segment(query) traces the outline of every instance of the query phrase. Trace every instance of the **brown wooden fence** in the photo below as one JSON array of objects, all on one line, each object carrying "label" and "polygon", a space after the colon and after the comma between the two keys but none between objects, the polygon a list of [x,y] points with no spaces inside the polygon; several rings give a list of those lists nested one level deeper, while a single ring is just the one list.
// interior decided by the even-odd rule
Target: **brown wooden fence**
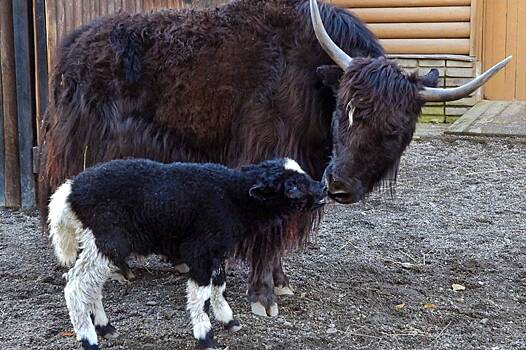
[{"label": "brown wooden fence", "polygon": [[39,124],[46,106],[48,81],[48,73],[53,65],[55,52],[58,43],[70,31],[100,16],[105,16],[119,11],[138,12],[164,8],[205,7],[221,3],[225,0],[0,0],[0,206],[15,207],[32,207],[35,201],[34,147],[38,138]]}]

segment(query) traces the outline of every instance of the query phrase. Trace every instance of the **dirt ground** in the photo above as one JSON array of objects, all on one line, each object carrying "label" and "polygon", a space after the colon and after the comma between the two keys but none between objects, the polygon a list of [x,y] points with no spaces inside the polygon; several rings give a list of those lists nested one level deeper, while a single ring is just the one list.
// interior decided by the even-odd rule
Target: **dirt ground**
[{"label": "dirt ground", "polygon": [[[414,141],[402,161],[399,180],[392,198],[386,193],[375,193],[364,203],[349,206],[333,205],[328,209],[317,240],[306,252],[289,255],[286,267],[296,294],[280,299],[280,315],[274,319],[251,316],[245,294],[248,270],[243,265],[229,272],[228,289],[229,299],[244,328],[235,335],[228,334],[214,323],[218,342],[231,349],[526,349],[526,143],[517,140],[477,139],[455,139],[443,138]],[[77,349],[63,298],[63,269],[57,266],[46,240],[39,234],[37,214],[0,210],[0,339],[3,349]],[[102,349],[194,349],[195,345],[184,307],[185,277],[177,274],[170,266],[151,258],[147,266],[136,265],[135,272],[139,279],[126,286],[110,281],[105,288],[105,308],[120,333],[119,339],[101,342]],[[464,286],[465,290],[453,291],[452,284]]]}]

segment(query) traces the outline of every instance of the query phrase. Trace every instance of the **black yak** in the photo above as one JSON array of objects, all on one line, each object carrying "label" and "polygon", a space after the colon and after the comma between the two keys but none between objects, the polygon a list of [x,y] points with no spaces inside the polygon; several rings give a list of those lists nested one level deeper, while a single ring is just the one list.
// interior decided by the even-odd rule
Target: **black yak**
[{"label": "black yak", "polygon": [[262,231],[269,233],[280,227],[290,214],[313,211],[325,204],[326,190],[324,183],[312,180],[293,159],[268,160],[259,164],[242,167],[239,172],[217,164],[165,163],[136,159],[132,160],[115,160],[89,168],[60,186],[52,196],[49,206],[49,231],[57,257],[62,264],[72,267],[67,274],[65,299],[77,338],[86,350],[99,350],[97,336],[114,336],[116,331],[109,321],[102,304],[102,291],[104,283],[117,269],[127,270],[126,258],[132,254],[161,254],[168,257],[179,256],[191,267],[187,288],[187,309],[190,313],[194,335],[203,349],[217,349],[206,305],[210,305],[216,318],[230,330],[235,331],[241,328],[224,296],[226,285],[224,260],[246,236]]},{"label": "black yak", "polygon": [[[387,175],[394,174],[399,157],[411,139],[416,119],[424,100],[440,98],[435,90],[422,90],[426,86],[433,86],[437,80],[434,72],[423,78],[403,74],[395,63],[385,59],[382,47],[362,22],[347,12],[329,5],[322,5],[318,30],[322,19],[337,45],[325,39],[320,42],[329,54],[325,53],[316,38],[310,16],[309,3],[305,0],[238,0],[217,8],[202,10],[166,10],[145,14],[120,14],[98,20],[71,33],[60,46],[52,76],[49,106],[42,123],[40,165],[38,185],[39,208],[44,219],[50,194],[66,179],[77,174],[88,166],[115,158],[140,157],[163,161],[217,162],[234,167],[280,156],[294,158],[314,179],[320,179],[328,162],[327,177],[332,198],[343,203],[357,202]],[[280,233],[255,235],[239,244],[237,255],[251,261],[252,270],[248,295],[255,313],[275,315],[277,311],[274,294],[292,294],[280,263],[283,251],[304,246],[321,216],[319,212],[291,217]],[[353,110],[354,122],[351,128],[345,117]],[[344,52],[356,57],[369,57],[352,63]],[[455,90],[455,99],[470,92],[460,94]],[[333,58],[344,71],[333,65]]]}]

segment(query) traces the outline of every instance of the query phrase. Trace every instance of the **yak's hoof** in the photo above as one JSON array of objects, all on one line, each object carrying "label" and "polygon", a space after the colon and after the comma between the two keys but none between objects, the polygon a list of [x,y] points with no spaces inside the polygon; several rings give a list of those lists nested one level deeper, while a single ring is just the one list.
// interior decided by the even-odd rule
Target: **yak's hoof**
[{"label": "yak's hoof", "polygon": [[178,264],[174,266],[175,270],[181,274],[185,274],[189,272],[190,270],[187,264],[183,263],[182,264]]},{"label": "yak's hoof", "polygon": [[114,272],[111,276],[111,280],[113,280],[118,282],[121,284],[126,284],[130,282],[131,280],[135,279],[135,275],[130,271],[128,271],[124,274],[120,272]]},{"label": "yak's hoof", "polygon": [[278,305],[276,303],[272,303],[268,308],[266,308],[259,302],[251,303],[251,309],[252,313],[258,316],[262,316],[264,317],[268,316],[273,317],[277,316],[279,313],[278,309]]},{"label": "yak's hoof", "polygon": [[109,323],[107,325],[103,326],[95,326],[97,334],[102,337],[106,339],[113,339],[118,338],[119,334],[115,327]]},{"label": "yak's hoof", "polygon": [[274,291],[275,295],[280,296],[290,296],[294,295],[294,291],[289,286],[283,285],[285,286],[276,286],[274,287]]},{"label": "yak's hoof", "polygon": [[234,333],[238,331],[242,328],[240,321],[236,319],[233,319],[225,325],[225,328],[229,331]]},{"label": "yak's hoof", "polygon": [[85,350],[100,350],[100,349],[97,344],[90,344],[87,339],[83,339],[81,340],[82,348]]}]

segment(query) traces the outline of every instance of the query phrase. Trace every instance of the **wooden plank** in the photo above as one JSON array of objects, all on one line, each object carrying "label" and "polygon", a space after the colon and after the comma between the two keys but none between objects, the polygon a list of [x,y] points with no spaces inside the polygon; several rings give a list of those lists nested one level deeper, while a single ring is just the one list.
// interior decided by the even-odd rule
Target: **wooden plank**
[{"label": "wooden plank", "polygon": [[60,43],[64,36],[67,29],[66,27],[65,16],[65,1],[67,0],[55,0],[56,4],[56,25],[57,33],[55,50],[60,44]]},{"label": "wooden plank", "polygon": [[[486,0],[485,3],[484,39],[483,70],[485,70],[506,57],[507,24],[506,20],[508,13],[507,1]],[[506,86],[506,72],[508,69],[507,66],[504,70],[496,74],[484,87],[484,97],[491,100],[505,100],[510,98],[509,91],[509,86]]]},{"label": "wooden plank", "polygon": [[470,6],[452,6],[450,7],[425,7],[403,8],[354,8],[349,10],[360,17],[363,20],[368,23],[372,23],[415,22],[469,22],[470,18]]},{"label": "wooden plank", "polygon": [[471,0],[470,21],[470,56],[477,57],[479,61],[482,56],[483,23],[484,17],[484,0]]},{"label": "wooden plank", "polygon": [[21,198],[21,202],[23,209],[35,206],[35,191],[32,158],[32,149],[35,143],[33,105],[34,99],[32,87],[31,50],[31,37],[29,32],[30,24],[30,16],[31,10],[26,1],[13,1],[13,18],[15,45],[16,86],[17,98],[18,131],[20,170]]},{"label": "wooden plank", "polygon": [[[4,136],[4,124],[3,103],[3,95],[2,90],[3,92],[2,81],[2,71],[0,68],[0,207],[5,205],[5,159]],[[1,56],[2,58],[1,51],[2,48],[0,44],[0,66],[1,64]]]},{"label": "wooden plank", "polygon": [[469,54],[469,39],[381,39],[380,42],[385,49],[390,54]]},{"label": "wooden plank", "polygon": [[378,38],[384,39],[391,38],[470,38],[470,22],[440,22],[438,23],[371,23],[368,26]]},{"label": "wooden plank", "polygon": [[2,76],[2,83],[4,127],[5,172],[5,206],[10,207],[18,207],[21,205],[20,188],[20,171],[18,154],[18,127],[16,86],[15,63],[15,54],[13,28],[13,22],[12,1],[0,1],[0,57]]},{"label": "wooden plank", "polygon": [[515,90],[515,98],[518,100],[526,101],[526,32],[526,1],[520,1],[518,7],[518,17],[517,32],[518,34],[517,39],[518,45],[517,50],[517,54],[514,58],[517,62],[516,83]]},{"label": "wooden plank", "polygon": [[36,140],[39,140],[39,136],[41,121],[47,105],[48,77],[46,34],[45,0],[34,0],[33,3],[34,25],[34,36],[35,52],[34,56],[35,72],[35,89],[36,101],[35,105],[36,109],[36,132],[37,130]]},{"label": "wooden plank", "polygon": [[363,8],[378,7],[423,7],[446,6],[469,6],[471,1],[472,0],[330,0],[329,2],[337,6],[349,8],[355,8],[359,7]]},{"label": "wooden plank", "polygon": [[[517,58],[517,51],[519,45],[526,45],[526,42],[519,43],[517,40],[518,35],[517,31],[518,23],[518,3],[525,0],[507,0],[508,6],[508,11],[506,21],[506,42],[504,55],[505,57],[510,56]],[[516,77],[517,67],[517,59],[515,59],[508,63],[504,72],[504,80],[508,91],[507,94],[507,99],[511,100],[515,98]]]},{"label": "wooden plank", "polygon": [[56,25],[57,21],[56,4],[56,0],[45,0],[46,22],[46,26],[47,48],[47,52],[48,72],[51,72],[53,67],[57,38],[57,30]]}]

